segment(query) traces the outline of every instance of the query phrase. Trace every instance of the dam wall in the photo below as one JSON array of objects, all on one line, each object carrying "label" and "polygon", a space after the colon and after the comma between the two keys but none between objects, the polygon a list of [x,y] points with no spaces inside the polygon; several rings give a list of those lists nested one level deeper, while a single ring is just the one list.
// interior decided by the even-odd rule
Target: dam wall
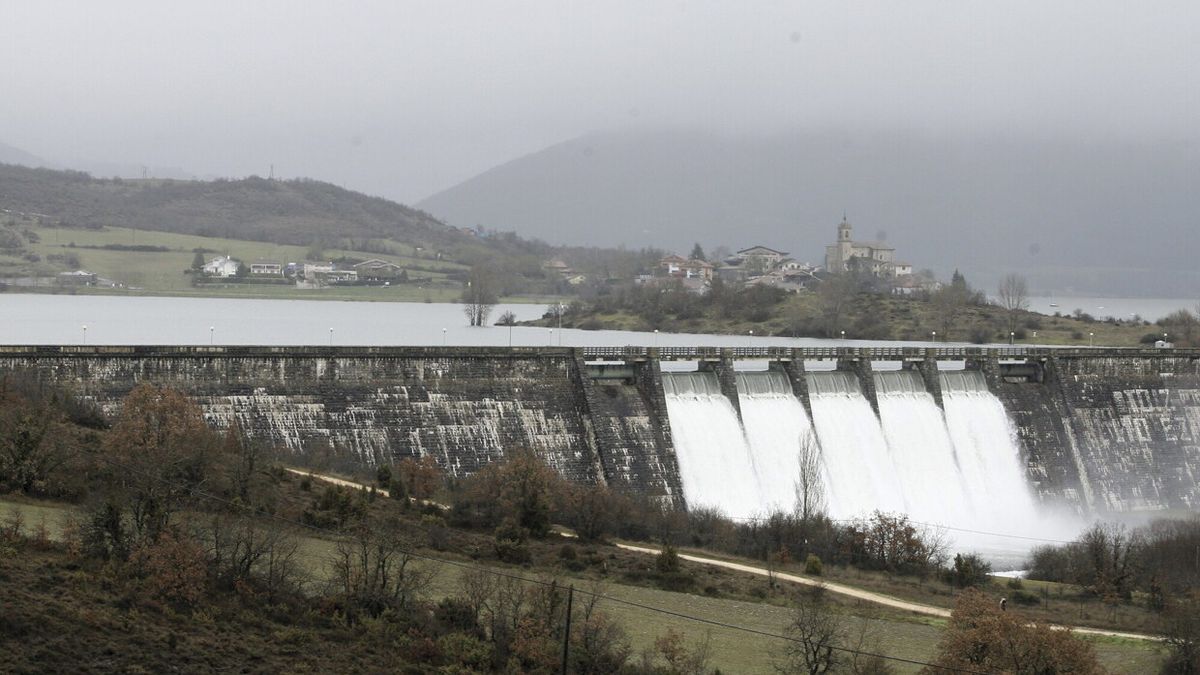
[{"label": "dam wall", "polygon": [[1092,511],[1132,511],[1152,509],[1200,509],[1200,361],[1190,358],[1167,357],[1152,359],[1113,355],[1096,358],[1055,358],[1053,370],[1067,418],[1073,446],[1085,475],[1080,476],[1092,494]]},{"label": "dam wall", "polygon": [[[742,463],[752,465],[744,481],[783,503],[803,435],[817,432],[827,470],[836,484],[861,485],[862,463],[828,453],[866,453],[894,463],[876,482],[902,477],[891,507],[901,508],[939,473],[931,446],[959,465],[964,447],[987,454],[986,435],[1011,435],[1017,466],[1037,502],[1063,504],[1080,513],[1200,508],[1200,352],[1180,350],[821,348],[656,349],[626,348],[0,346],[0,371],[29,371],[95,402],[108,416],[117,416],[123,396],[141,381],[176,387],[196,398],[210,424],[223,429],[235,423],[251,438],[299,458],[354,469],[412,457],[432,456],[450,476],[463,477],[519,449],[531,449],[569,480],[606,484],[617,490],[656,497],[682,507],[687,494],[703,496],[696,480],[718,462],[734,477]],[[700,379],[672,376],[667,384],[659,366],[665,360],[696,360]],[[977,491],[991,489],[994,471],[982,456],[973,475]],[[742,359],[767,360],[768,373],[745,377],[734,366]],[[832,502],[867,504],[877,489],[858,495],[830,495]],[[886,375],[872,364],[881,361],[898,362],[911,375]],[[919,410],[929,424],[907,427],[908,409]],[[935,445],[917,436],[942,423]],[[732,488],[728,497],[750,509],[754,502]],[[981,433],[991,397],[998,417]],[[944,380],[954,368],[965,368],[973,376]],[[724,420],[711,434],[700,429]],[[736,481],[714,482],[722,490]],[[789,415],[787,428],[774,422]]]},{"label": "dam wall", "polygon": [[222,429],[236,423],[250,439],[305,458],[327,457],[334,466],[351,469],[424,456],[432,456],[449,476],[463,477],[517,449],[533,450],[568,480],[605,483],[617,489],[667,498],[681,494],[664,411],[653,411],[653,393],[628,383],[594,385],[578,355],[567,349],[421,348],[81,347],[0,347],[0,370],[33,372],[94,402],[111,419],[118,415],[122,399],[137,383],[148,382],[184,390],[200,404],[210,425]]}]

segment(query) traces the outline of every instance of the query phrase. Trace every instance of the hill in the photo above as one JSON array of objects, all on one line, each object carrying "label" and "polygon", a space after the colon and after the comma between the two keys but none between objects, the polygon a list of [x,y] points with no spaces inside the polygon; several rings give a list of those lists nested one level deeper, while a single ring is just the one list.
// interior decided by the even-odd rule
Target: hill
[{"label": "hill", "polygon": [[[43,276],[81,267],[148,292],[181,292],[192,286],[180,273],[188,268],[195,250],[226,253],[251,260],[257,257],[294,261],[308,258],[362,260],[378,256],[411,269],[408,275],[437,280],[449,273],[454,290],[466,279],[465,267],[485,262],[497,279],[501,295],[561,293],[562,279],[546,274],[540,264],[556,250],[544,243],[525,240],[512,233],[484,233],[454,228],[419,210],[315,180],[274,180],[252,177],[238,180],[100,179],[85,173],[0,164],[0,210],[5,211],[0,227],[0,277]],[[73,249],[78,245],[94,251],[83,254]]]},{"label": "hill", "polygon": [[29,167],[46,167],[51,165],[45,160],[19,148],[0,142],[0,163],[5,164],[17,164]]},{"label": "hill", "polygon": [[0,165],[0,207],[16,211],[44,214],[52,219],[84,227],[117,226],[208,236],[302,245],[353,238],[382,238],[429,246],[452,244],[467,236],[425,213],[381,198],[372,197],[316,180],[271,180],[255,177],[236,180],[197,181],[97,179],[85,173]]},{"label": "hill", "polygon": [[737,248],[758,243],[788,250],[799,259],[819,263],[844,210],[861,238],[890,240],[903,259],[946,275],[957,266],[991,287],[995,279],[1012,270],[1027,275],[1036,291],[1183,296],[1200,284],[1189,247],[1179,245],[1181,237],[1195,228],[1200,196],[1192,187],[1200,168],[1200,151],[1194,143],[1085,143],[997,137],[958,140],[896,132],[865,134],[819,131],[768,136],[719,136],[689,132],[621,131],[586,135],[508,162],[416,204],[456,225],[514,228],[526,236],[551,238],[562,243],[657,245],[685,253],[694,241]]}]

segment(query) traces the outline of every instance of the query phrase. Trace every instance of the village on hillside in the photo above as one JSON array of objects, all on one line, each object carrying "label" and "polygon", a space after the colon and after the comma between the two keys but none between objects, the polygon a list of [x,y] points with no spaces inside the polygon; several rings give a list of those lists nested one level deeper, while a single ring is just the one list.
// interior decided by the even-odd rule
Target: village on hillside
[{"label": "village on hillside", "polygon": [[[633,281],[643,285],[678,283],[695,293],[705,293],[716,279],[725,284],[744,286],[769,286],[790,292],[810,290],[833,275],[848,273],[868,274],[888,286],[892,293],[899,295],[936,291],[942,286],[929,272],[915,273],[910,263],[895,260],[895,247],[881,241],[854,241],[851,225],[844,217],[837,227],[836,242],[826,247],[823,264],[804,263],[792,257],[789,253],[762,245],[756,245],[734,252],[718,249],[713,256],[706,256],[698,243],[687,257],[673,254],[662,257],[653,270],[639,276]],[[559,274],[570,286],[581,286],[589,280],[559,260],[552,260],[544,265],[545,270]]]}]

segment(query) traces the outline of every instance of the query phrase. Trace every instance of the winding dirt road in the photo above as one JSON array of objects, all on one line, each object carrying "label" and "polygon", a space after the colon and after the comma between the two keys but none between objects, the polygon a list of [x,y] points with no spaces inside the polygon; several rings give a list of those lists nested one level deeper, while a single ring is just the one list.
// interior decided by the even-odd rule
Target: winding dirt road
[{"label": "winding dirt road", "polygon": [[[941,618],[950,618],[951,610],[931,605],[906,601],[898,598],[837,583],[814,579],[783,572],[773,572],[776,579],[811,587],[822,587],[829,592],[904,611]],[[772,575],[766,568],[679,552],[679,557],[690,562],[719,567],[765,577]],[[1152,641],[1160,641],[1162,637],[1146,634],[1055,624],[1051,624],[1055,629],[1070,630],[1078,634]],[[370,487],[363,484],[299,469],[287,468],[287,471],[339,485],[364,489]],[[652,555],[660,555],[661,549],[620,543],[615,543],[617,547],[625,550]],[[376,489],[385,496],[388,492]]]}]

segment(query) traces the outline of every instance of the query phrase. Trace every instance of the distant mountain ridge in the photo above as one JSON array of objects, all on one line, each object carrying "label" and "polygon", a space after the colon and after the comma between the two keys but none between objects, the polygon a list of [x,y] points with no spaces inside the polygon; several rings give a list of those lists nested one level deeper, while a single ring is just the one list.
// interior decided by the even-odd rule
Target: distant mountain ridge
[{"label": "distant mountain ridge", "polygon": [[13,164],[36,168],[39,167],[52,167],[52,164],[42,158],[19,148],[0,142],[0,164]]},{"label": "distant mountain ridge", "polygon": [[41,214],[79,226],[119,226],[190,234],[303,245],[346,238],[385,238],[428,246],[461,240],[466,236],[426,213],[382,198],[373,197],[315,180],[271,180],[255,177],[236,180],[195,181],[98,179],[81,172],[30,168],[0,163],[0,208]]},{"label": "distant mountain ridge", "polygon": [[419,202],[418,206],[456,225],[495,227],[561,243],[656,245],[686,253],[693,241],[737,247],[761,244],[788,250],[797,258],[819,263],[845,210],[859,239],[887,238],[901,259],[945,273],[959,266],[987,282],[1011,270],[1027,274],[1036,289],[1136,295],[1192,295],[1200,285],[1195,266],[1200,209],[1200,151],[1195,143],[1080,143],[1019,138],[941,139],[905,133],[808,132],[773,136],[720,136],[687,132],[621,131],[586,135],[509,162]]}]

